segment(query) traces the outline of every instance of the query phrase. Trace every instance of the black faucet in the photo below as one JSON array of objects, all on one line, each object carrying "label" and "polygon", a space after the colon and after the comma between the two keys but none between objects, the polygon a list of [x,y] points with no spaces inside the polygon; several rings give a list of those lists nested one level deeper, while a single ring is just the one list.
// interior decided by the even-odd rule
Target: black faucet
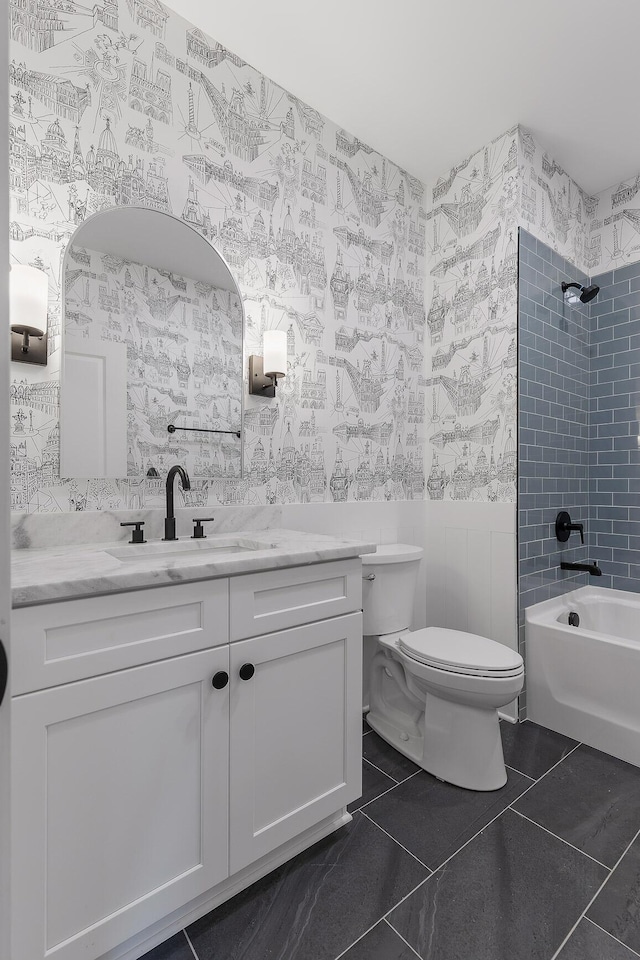
[{"label": "black faucet", "polygon": [[178,539],[175,534],[176,524],[174,513],[174,482],[176,475],[179,475],[183,490],[191,490],[191,485],[188,475],[182,466],[176,464],[168,472],[166,483],[166,515],[164,523],[164,528],[165,534],[162,540],[169,541],[174,541]]},{"label": "black faucet", "polygon": [[586,563],[574,562],[576,563],[562,561],[560,565],[562,570],[573,571],[586,572],[593,576],[602,576],[602,571],[599,567],[597,561],[590,563]]}]

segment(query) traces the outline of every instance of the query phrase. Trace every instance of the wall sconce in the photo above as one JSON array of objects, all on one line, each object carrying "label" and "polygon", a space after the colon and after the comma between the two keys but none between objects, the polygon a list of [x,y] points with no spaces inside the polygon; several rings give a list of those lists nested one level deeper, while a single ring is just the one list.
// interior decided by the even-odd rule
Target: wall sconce
[{"label": "wall sconce", "polygon": [[47,318],[48,296],[48,277],[43,271],[28,265],[12,265],[10,273],[10,315],[11,337],[11,361],[47,365]]},{"label": "wall sconce", "polygon": [[278,330],[266,330],[263,335],[263,356],[251,355],[249,359],[249,393],[266,397],[274,398],[278,379],[285,376],[287,364],[287,341],[285,332]]}]

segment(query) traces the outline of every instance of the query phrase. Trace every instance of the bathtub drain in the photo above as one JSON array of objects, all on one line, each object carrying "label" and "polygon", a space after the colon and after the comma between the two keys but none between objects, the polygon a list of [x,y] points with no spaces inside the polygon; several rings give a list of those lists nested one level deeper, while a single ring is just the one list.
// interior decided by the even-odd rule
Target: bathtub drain
[{"label": "bathtub drain", "polygon": [[580,618],[577,612],[571,611],[568,616],[568,624],[576,627],[580,625]]}]

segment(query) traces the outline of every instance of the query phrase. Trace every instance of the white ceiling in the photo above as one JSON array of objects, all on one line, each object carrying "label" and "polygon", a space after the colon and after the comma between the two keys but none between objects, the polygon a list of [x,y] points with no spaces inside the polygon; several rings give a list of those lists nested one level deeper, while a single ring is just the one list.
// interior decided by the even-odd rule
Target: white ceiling
[{"label": "white ceiling", "polygon": [[411,0],[317,0],[312,4],[293,0],[244,0],[240,3],[213,3],[209,0],[171,0],[174,9],[273,80],[427,183],[447,174],[450,167],[512,125],[520,121],[583,188],[592,194],[640,172],[640,124],[637,119],[638,77],[637,40],[640,28],[640,4],[635,0]]}]

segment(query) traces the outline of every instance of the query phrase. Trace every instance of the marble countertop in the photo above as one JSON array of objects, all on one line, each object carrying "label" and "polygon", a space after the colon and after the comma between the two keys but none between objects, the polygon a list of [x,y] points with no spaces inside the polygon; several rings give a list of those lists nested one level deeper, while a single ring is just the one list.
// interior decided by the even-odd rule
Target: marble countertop
[{"label": "marble countertop", "polygon": [[139,546],[118,542],[95,544],[80,544],[56,548],[17,550],[12,553],[12,604],[17,607],[242,574],[355,557],[376,551],[376,544],[282,529],[264,529],[255,531],[237,531],[196,540],[186,538],[170,543],[155,541]]}]

